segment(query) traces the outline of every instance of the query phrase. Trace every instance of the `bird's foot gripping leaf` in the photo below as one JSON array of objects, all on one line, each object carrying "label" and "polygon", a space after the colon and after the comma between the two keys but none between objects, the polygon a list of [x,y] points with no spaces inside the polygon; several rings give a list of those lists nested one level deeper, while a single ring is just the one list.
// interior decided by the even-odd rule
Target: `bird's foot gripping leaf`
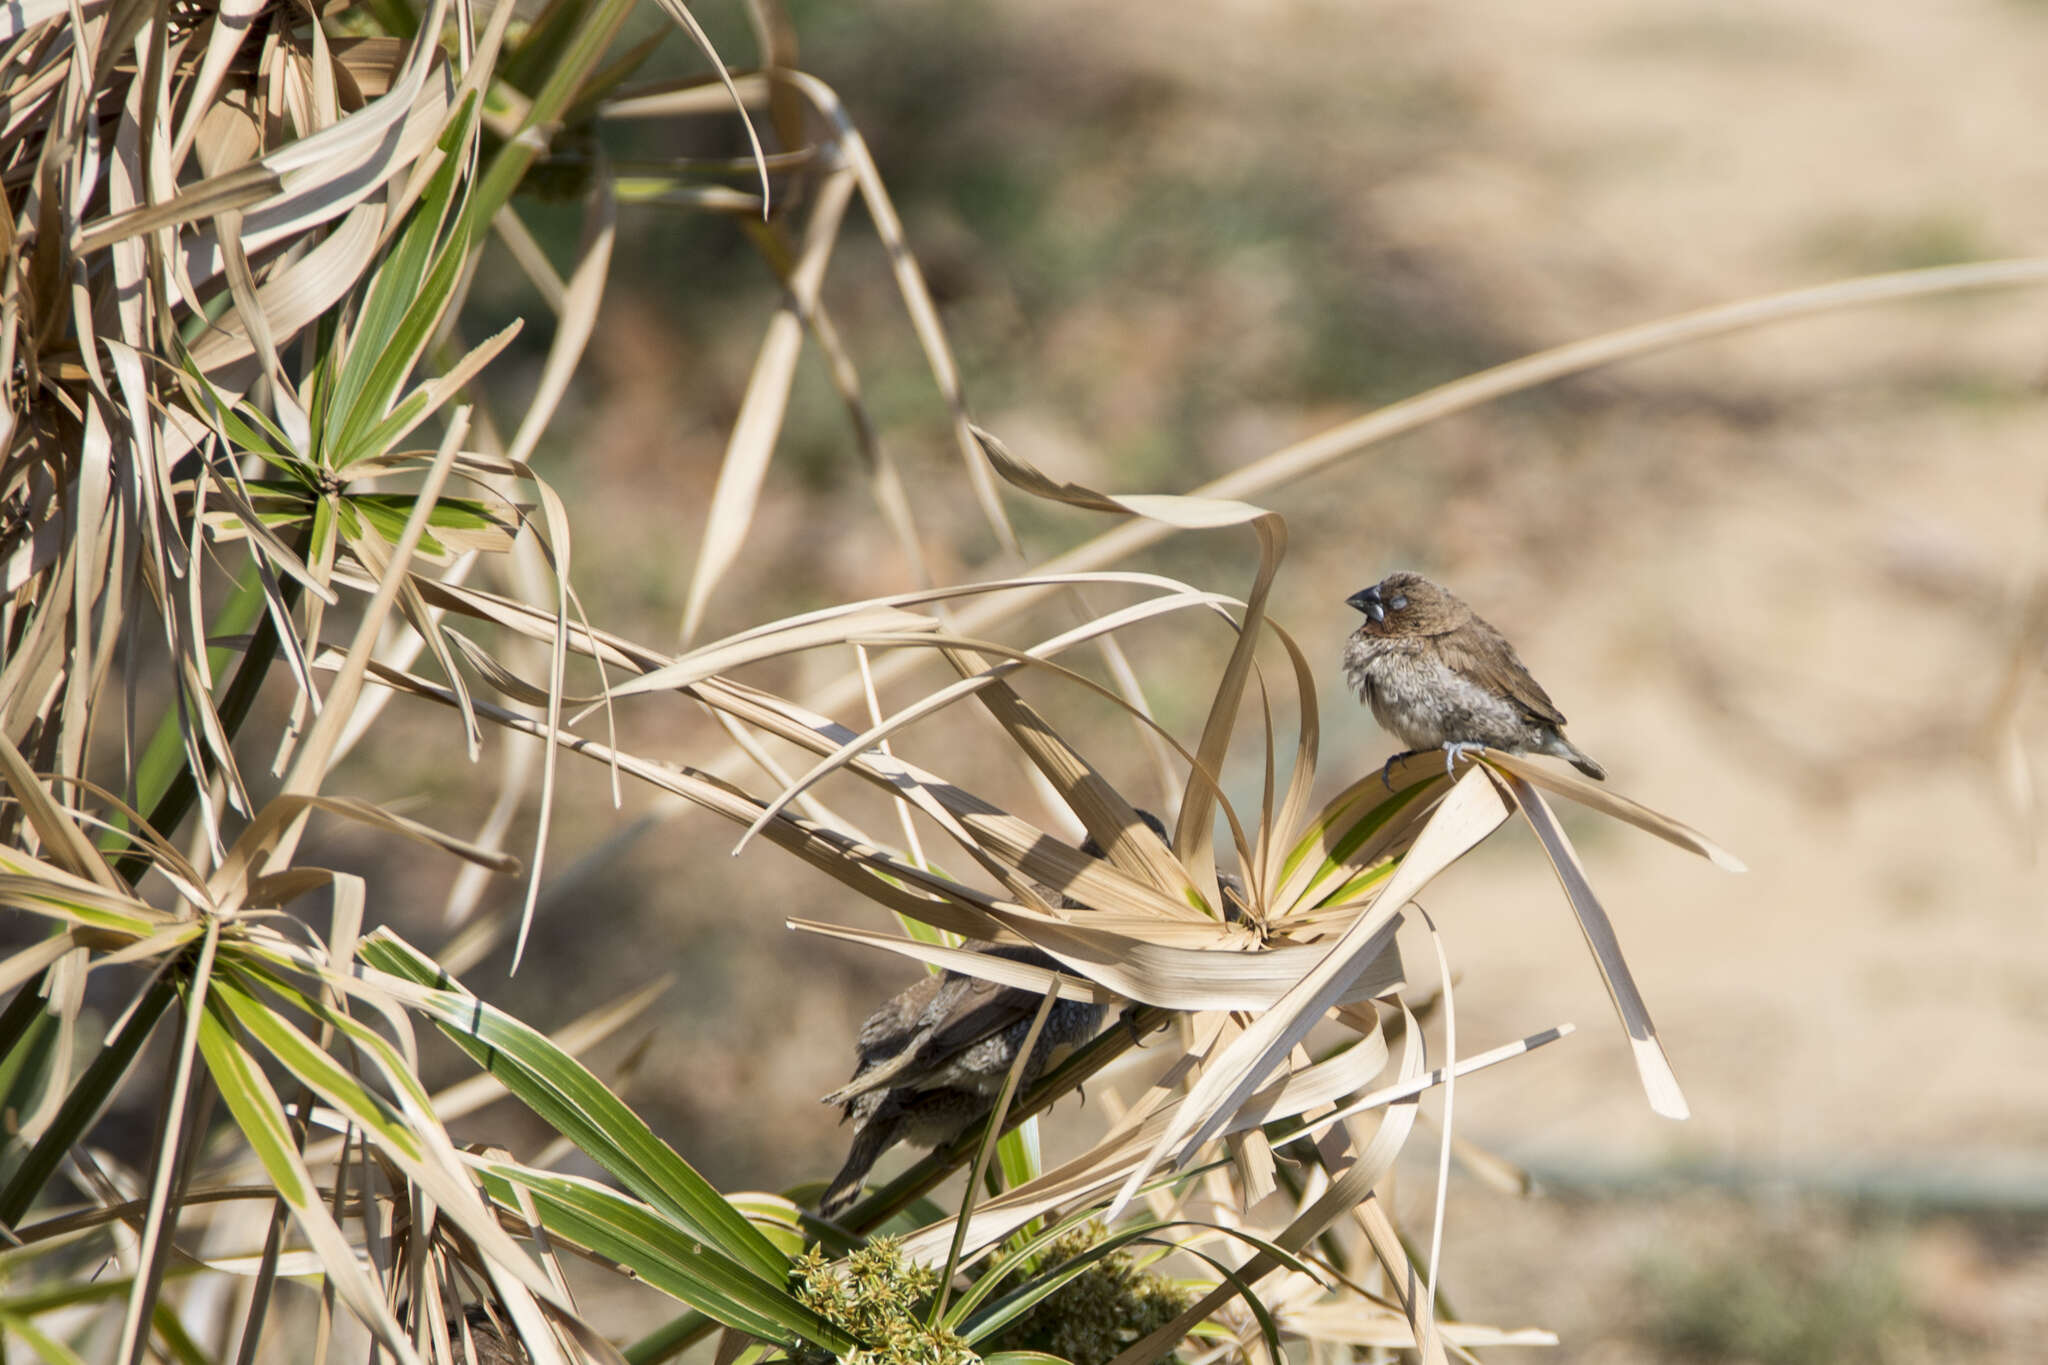
[{"label": "bird's foot gripping leaf", "polygon": [[1388,791],[1392,793],[1391,770],[1395,764],[1424,752],[1424,750],[1412,749],[1402,751],[1390,756],[1383,766],[1381,776],[1383,784]]},{"label": "bird's foot gripping leaf", "polygon": [[1445,768],[1447,777],[1455,777],[1453,762],[1460,757],[1467,757],[1476,752],[1482,751],[1488,747],[1483,743],[1463,741],[1449,741],[1442,746],[1445,756]]}]

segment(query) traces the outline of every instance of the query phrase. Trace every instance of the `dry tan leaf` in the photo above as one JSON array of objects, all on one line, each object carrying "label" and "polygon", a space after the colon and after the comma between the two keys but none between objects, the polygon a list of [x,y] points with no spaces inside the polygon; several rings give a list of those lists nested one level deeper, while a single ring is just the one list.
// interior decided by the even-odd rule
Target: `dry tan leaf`
[{"label": "dry tan leaf", "polygon": [[46,791],[23,756],[4,732],[0,732],[0,773],[51,857],[62,870],[105,890],[118,893],[126,890],[68,812]]},{"label": "dry tan leaf", "polygon": [[1653,1111],[1677,1120],[1689,1117],[1689,1109],[1620,947],[1611,922],[1589,886],[1575,851],[1539,792],[1516,772],[1506,774],[1521,811],[1536,834],[1563,887],[1630,1040],[1632,1054]]},{"label": "dry tan leaf", "polygon": [[713,592],[738,555],[751,524],[756,501],[780,433],[799,358],[806,318],[813,314],[854,183],[850,172],[829,175],[813,202],[796,265],[786,274],[787,293],[768,325],[731,432],[701,536],[696,567],[687,587],[680,639],[687,645],[696,635]]},{"label": "dry tan leaf", "polygon": [[[330,233],[302,257],[257,287],[257,300],[275,340],[282,341],[296,335],[356,285],[377,251],[384,213],[382,205],[367,202],[352,209]],[[240,387],[222,372],[233,363],[254,355],[246,330],[232,319],[212,325],[191,344],[191,361],[216,384],[225,400],[239,395]]]},{"label": "dry tan leaf", "polygon": [[970,950],[922,942],[889,934],[800,919],[784,921],[793,930],[882,949],[955,972],[1042,994],[1052,988],[1060,999],[1116,1004],[1125,998],[1085,979]]},{"label": "dry tan leaf", "polygon": [[185,115],[173,139],[169,160],[172,167],[181,166],[193,148],[195,137],[208,112],[218,106],[216,96],[232,61],[250,31],[254,19],[265,7],[267,0],[222,0],[215,10],[207,35],[207,44],[198,69],[184,89]]},{"label": "dry tan leaf", "polygon": [[[1208,950],[1161,945],[1133,936],[1106,932],[1089,923],[1069,924],[994,902],[987,910],[992,919],[1074,969],[1075,978],[976,952],[796,918],[786,921],[792,928],[884,949],[957,972],[1041,992],[1057,981],[1065,998],[1134,1000],[1177,1010],[1255,1010],[1269,1008],[1328,949],[1278,947],[1258,951]],[[1345,1003],[1360,1003],[1397,991],[1403,984],[1400,959],[1391,942],[1398,918],[1388,931],[1386,947],[1345,996]]]},{"label": "dry tan leaf", "polygon": [[1021,561],[1025,556],[1002,506],[970,422],[956,364],[921,271],[886,188],[862,137],[833,90],[810,73],[790,71],[777,74],[790,87],[802,93],[833,131],[838,152],[856,176],[865,206],[883,245],[930,370],[951,415],[955,439],[984,518],[1006,553]]},{"label": "dry tan leaf", "polygon": [[[1238,947],[1194,948],[1150,942],[1144,936],[1100,928],[1092,915],[1072,922],[1037,916],[996,903],[988,908],[990,915],[1083,975],[1141,1002],[1179,1010],[1264,1010],[1273,1008],[1334,950],[1334,946],[1277,946],[1252,950],[1249,940],[1237,936]],[[1359,953],[1357,974],[1338,996],[1339,1003],[1359,1003],[1391,993],[1405,984],[1401,959],[1392,942],[1401,918],[1395,914]]]},{"label": "dry tan leaf", "polygon": [[[1051,657],[1093,638],[1172,611],[1216,604],[1215,596],[1190,591],[1125,608],[1019,652],[997,644],[935,634],[926,638],[898,642],[999,655],[1004,661],[918,700],[858,736],[835,725],[833,731],[844,736],[825,758],[770,802],[768,812],[776,812],[829,773],[856,763],[882,741],[911,724],[984,687],[991,686],[1026,664],[1055,671],[1065,680],[1087,687],[1121,706],[1123,700],[1102,686],[1048,662]],[[1181,916],[1201,912],[1188,905],[1161,912]],[[1204,896],[1206,903],[1220,903],[1220,896]],[[751,829],[741,840],[742,847],[752,833]]]},{"label": "dry tan leaf", "polygon": [[[1331,1169],[1332,1181],[1325,1191],[1271,1240],[1283,1250],[1295,1253],[1339,1218],[1354,1211],[1390,1169],[1414,1123],[1417,1106],[1410,1102],[1389,1111],[1365,1147]],[[1143,1365],[1170,1348],[1191,1329],[1240,1292],[1240,1285],[1255,1289],[1261,1280],[1282,1264],[1263,1251],[1238,1268],[1235,1281],[1221,1284],[1174,1320],[1120,1353],[1110,1365]],[[1412,1341],[1426,1361],[1442,1361],[1442,1350],[1425,1306],[1420,1321],[1411,1310]],[[1404,1036],[1399,1071],[1405,1080],[1421,1070],[1419,1031],[1410,1017]],[[1413,1294],[1403,1296],[1405,1303],[1413,1303]],[[1404,1259],[1400,1272],[1409,1271]]]},{"label": "dry tan leaf", "polygon": [[[1283,1329],[1316,1342],[1393,1350],[1413,1348],[1412,1327],[1400,1314],[1353,1302],[1334,1302],[1288,1309],[1276,1315]],[[1498,1346],[1556,1346],[1559,1340],[1555,1333],[1535,1328],[1509,1329],[1457,1321],[1437,1324],[1446,1343],[1464,1349]]]},{"label": "dry tan leaf", "polygon": [[1463,1058],[1454,1064],[1418,1073],[1393,1085],[1371,1091],[1346,1102],[1341,1108],[1311,1120],[1299,1131],[1282,1135],[1277,1140],[1279,1144],[1322,1135],[1334,1125],[1366,1111],[1415,1097],[1427,1089],[1509,1060],[1569,1036],[1576,1031],[1575,1026],[1564,1023],[1489,1050]]},{"label": "dry tan leaf", "polygon": [[1650,833],[1675,845],[1704,857],[1728,871],[1744,872],[1748,869],[1741,860],[1692,828],[1619,795],[1610,788],[1561,769],[1554,769],[1520,756],[1485,750],[1485,759],[1525,782],[1549,790]]},{"label": "dry tan leaf", "polygon": [[846,644],[856,639],[868,644],[900,638],[906,642],[940,629],[936,619],[888,605],[850,604],[843,608],[777,622],[710,644],[679,657],[675,662],[621,682],[610,690],[615,699],[653,691],[681,690],[697,682],[755,662],[815,648]]},{"label": "dry tan leaf", "polygon": [[[1286,544],[1285,522],[1266,510],[1239,502],[1160,495],[1106,495],[1076,484],[1056,482],[1016,455],[988,431],[971,428],[987,460],[1008,482],[1040,497],[1093,510],[1131,513],[1183,529],[1208,529],[1250,524],[1257,533],[1260,549],[1259,568],[1247,600],[1236,644],[1217,688],[1182,802],[1174,842],[1179,858],[1210,905],[1221,904],[1215,881],[1209,829],[1218,789],[1216,779],[1235,724],[1263,619],[1265,601]],[[1230,819],[1246,865],[1253,861],[1234,812]]]},{"label": "dry tan leaf", "polygon": [[1133,808],[1098,771],[1006,683],[996,678],[982,654],[957,646],[944,649],[947,658],[966,680],[989,674],[988,681],[975,695],[1048,781],[1059,799],[1078,817],[1117,868],[1155,888],[1190,915],[1221,920],[1221,905],[1210,905],[1206,914],[1201,909],[1206,899],[1164,841],[1152,833]]},{"label": "dry tan leaf", "polygon": [[755,107],[769,99],[770,85],[767,77],[759,73],[729,75],[729,87],[716,75],[691,76],[653,85],[603,103],[598,113],[607,120],[629,120],[722,114],[732,109],[735,91],[742,107]]},{"label": "dry tan leaf", "polygon": [[1340,937],[1330,953],[1206,1069],[1176,1119],[1117,1197],[1109,1216],[1113,1219],[1133,1194],[1140,1176],[1171,1150],[1178,1165],[1186,1162],[1324,1015],[1368,963],[1389,923],[1410,898],[1504,822],[1510,812],[1489,774],[1476,766],[1468,771],[1432,816],[1409,853],[1373,903]]}]

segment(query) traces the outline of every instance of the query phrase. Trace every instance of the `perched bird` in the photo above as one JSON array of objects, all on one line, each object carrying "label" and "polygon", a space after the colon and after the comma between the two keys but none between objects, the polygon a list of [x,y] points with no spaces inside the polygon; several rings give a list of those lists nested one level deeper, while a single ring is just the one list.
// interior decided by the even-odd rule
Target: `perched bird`
[{"label": "perched bird", "polygon": [[[1042,994],[952,972],[926,976],[876,1010],[861,1027],[856,1074],[847,1085],[824,1097],[824,1103],[840,1105],[856,1126],[849,1156],[820,1201],[820,1215],[832,1219],[854,1201],[876,1159],[899,1141],[926,1148],[943,1146],[989,1115],[1043,999]],[[1051,1007],[1019,1083],[1028,1086],[1058,1057],[1092,1038],[1103,1023],[1105,1004],[1061,999]],[[988,955],[1057,971],[1058,962],[1028,945],[997,945],[976,950]]]},{"label": "perched bird", "polygon": [[[497,1322],[482,1305],[472,1304],[463,1312],[464,1326],[451,1323],[449,1328],[453,1359],[457,1365],[528,1365],[530,1357],[516,1340],[508,1340]],[[469,1346],[465,1347],[465,1327]]]},{"label": "perched bird", "polygon": [[[876,1159],[898,1142],[929,1148],[945,1145],[990,1114],[1044,995],[953,972],[925,976],[878,1008],[863,1024],[857,1040],[857,1066],[851,1081],[822,1100],[843,1107],[842,1121],[853,1119],[856,1128],[848,1157],[820,1200],[819,1215],[832,1219],[854,1201]],[[1105,1004],[1063,999],[1052,1005],[1019,1083],[1028,1086],[1054,1061],[1093,1037],[1103,1026]],[[1029,945],[994,945],[974,951],[1055,971],[1059,963]],[[1155,816],[1141,810],[1137,814],[1163,839],[1167,832]],[[1104,850],[1091,838],[1081,850],[1099,858]]]},{"label": "perched bird", "polygon": [[1485,746],[1511,753],[1539,753],[1565,758],[1591,779],[1605,780],[1604,769],[1561,734],[1566,720],[1525,667],[1505,638],[1452,592],[1417,574],[1397,571],[1346,600],[1366,618],[1349,639],[1343,658],[1346,678],[1383,727],[1409,746],[1409,755],[1442,746],[1448,773],[1455,755]]},{"label": "perched bird", "polygon": [[[454,1365],[529,1365],[531,1358],[515,1335],[508,1339],[507,1332],[510,1328],[509,1314],[501,1305],[496,1313],[482,1303],[473,1302],[466,1305],[450,1304],[444,1322],[451,1348],[450,1358]],[[395,1315],[401,1324],[412,1324],[413,1306],[410,1298],[399,1302]],[[429,1354],[422,1341],[421,1356]]]}]

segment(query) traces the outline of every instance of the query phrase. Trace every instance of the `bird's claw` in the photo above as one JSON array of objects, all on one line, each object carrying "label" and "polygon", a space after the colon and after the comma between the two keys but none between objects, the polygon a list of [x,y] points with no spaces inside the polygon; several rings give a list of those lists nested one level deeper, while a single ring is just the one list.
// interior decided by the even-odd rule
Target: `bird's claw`
[{"label": "bird's claw", "polygon": [[1390,756],[1383,766],[1381,774],[1383,785],[1391,794],[1393,790],[1391,780],[1391,770],[1394,764],[1424,751],[1418,750],[1405,750]]},{"label": "bird's claw", "polygon": [[1134,1046],[1143,1046],[1143,1035],[1138,1026],[1139,1006],[1131,1005],[1121,1010],[1119,1021],[1128,1033]]},{"label": "bird's claw", "polygon": [[1453,765],[1456,758],[1467,756],[1473,752],[1482,750],[1487,746],[1479,743],[1459,741],[1448,742],[1442,746],[1445,756],[1445,768],[1447,778],[1455,778]]}]

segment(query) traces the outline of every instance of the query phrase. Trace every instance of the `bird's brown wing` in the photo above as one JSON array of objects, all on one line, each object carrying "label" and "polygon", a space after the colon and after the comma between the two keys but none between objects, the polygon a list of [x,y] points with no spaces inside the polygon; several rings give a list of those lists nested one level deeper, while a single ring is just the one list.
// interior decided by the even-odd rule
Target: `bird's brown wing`
[{"label": "bird's brown wing", "polygon": [[873,1011],[860,1029],[857,1046],[862,1065],[897,1055],[916,1038],[919,1023],[942,987],[943,979],[938,975],[925,975]]},{"label": "bird's brown wing", "polygon": [[[889,1085],[920,1089],[919,1080],[961,1052],[1033,1015],[1042,1001],[1042,994],[959,973],[950,972],[922,978],[876,1010],[863,1025],[859,1040],[860,1062],[850,1083],[824,1097],[824,1103],[845,1105],[861,1095]],[[1060,965],[1042,950],[1028,945],[1008,944],[976,948],[976,952],[1050,970]]]},{"label": "bird's brown wing", "polygon": [[936,987],[913,1032],[907,1033],[898,1049],[881,1056],[873,1065],[864,1065],[849,1083],[823,1098],[825,1103],[842,1105],[867,1092],[896,1084],[918,1089],[918,1078],[967,1048],[1033,1015],[1042,996],[978,978],[949,973],[942,978],[930,978]]},{"label": "bird's brown wing", "polygon": [[821,1103],[845,1106],[863,1093],[887,1084],[890,1078],[917,1061],[918,1050],[928,1032],[919,1025],[948,979],[937,975],[926,975],[876,1009],[864,1022],[858,1035],[856,1068],[848,1084],[824,1096]]},{"label": "bird's brown wing", "polygon": [[1516,655],[1511,645],[1494,627],[1475,615],[1463,627],[1435,637],[1447,666],[1482,687],[1509,701],[1534,721],[1560,729],[1567,721]]},{"label": "bird's brown wing", "polygon": [[[927,1017],[931,1027],[928,1039],[918,1048],[919,1060],[927,1068],[937,1066],[978,1043],[1032,1017],[1043,998],[1040,994],[978,978],[951,976]],[[906,1077],[906,1081],[915,1086],[915,1077]]]}]

